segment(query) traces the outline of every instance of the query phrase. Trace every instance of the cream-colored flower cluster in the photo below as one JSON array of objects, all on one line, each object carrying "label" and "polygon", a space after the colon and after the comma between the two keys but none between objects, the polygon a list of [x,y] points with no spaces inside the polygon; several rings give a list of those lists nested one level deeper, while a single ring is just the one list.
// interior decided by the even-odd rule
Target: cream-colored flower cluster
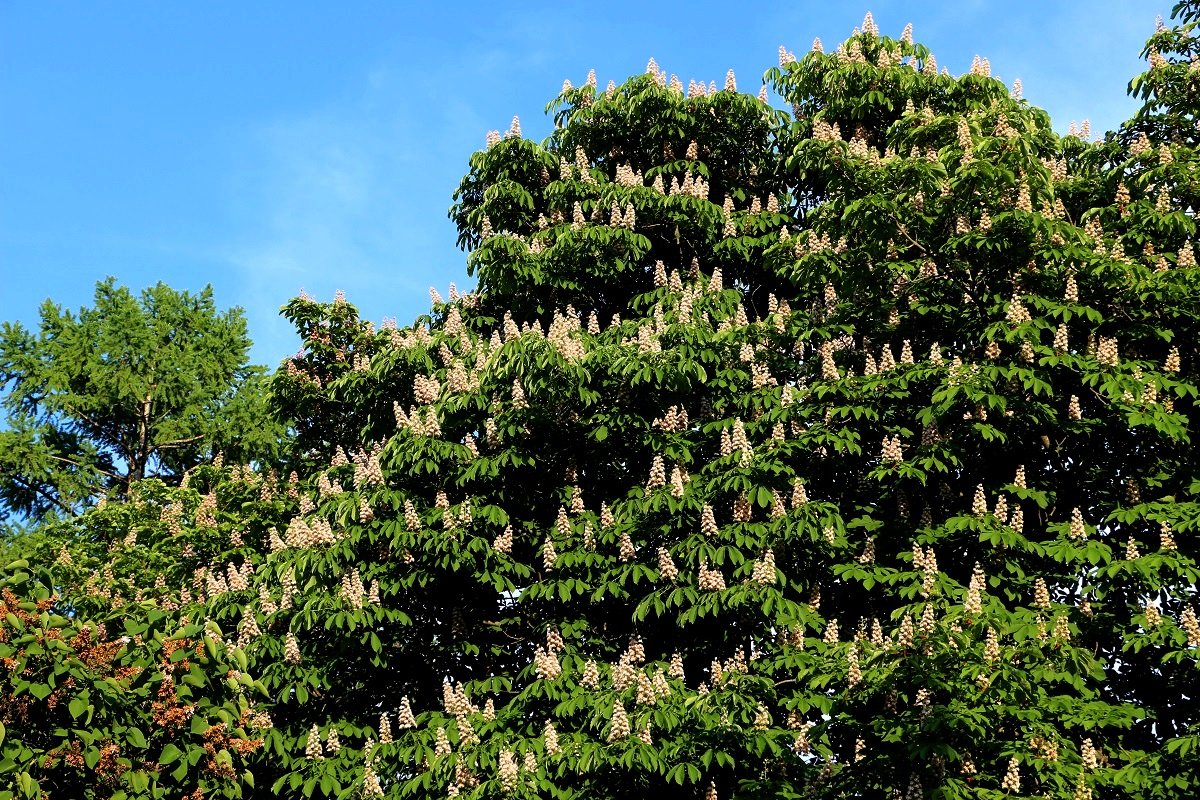
[{"label": "cream-colored flower cluster", "polygon": [[705,562],[700,565],[698,576],[698,588],[702,591],[722,591],[727,587],[723,575],[719,569],[710,569]]},{"label": "cream-colored flower cluster", "polygon": [[305,751],[306,757],[310,760],[324,760],[324,750],[321,742],[319,729],[318,725],[314,723],[311,728],[307,738]]},{"label": "cream-colored flower cluster", "polygon": [[1115,337],[1101,336],[1097,347],[1096,356],[1099,363],[1105,366],[1114,367],[1118,365],[1119,359],[1118,345]]},{"label": "cream-colored flower cluster", "polygon": [[902,442],[899,435],[884,436],[881,455],[881,461],[885,464],[893,464],[898,463],[904,459]]},{"label": "cream-colored flower cluster", "polygon": [[679,572],[668,550],[662,546],[657,549],[658,567],[661,579],[668,582],[674,581],[678,576]]},{"label": "cream-colored flower cluster", "polygon": [[614,706],[611,721],[611,725],[608,737],[608,742],[614,742],[628,737],[631,733],[630,722],[626,710],[619,699],[614,702]]},{"label": "cream-colored flower cluster", "polygon": [[535,651],[533,662],[537,676],[543,680],[554,680],[561,674],[562,669],[557,652],[551,649],[545,648],[539,646]]},{"label": "cream-colored flower cluster", "polygon": [[774,552],[769,547],[763,555],[762,558],[755,561],[752,570],[751,582],[761,585],[774,585],[777,581],[777,576]]},{"label": "cream-colored flower cluster", "polygon": [[970,616],[978,616],[982,611],[982,596],[986,583],[986,578],[980,562],[976,562],[974,566],[968,589],[964,606],[965,613]]},{"label": "cream-colored flower cluster", "polygon": [[1040,610],[1045,611],[1051,609],[1051,600],[1048,587],[1044,578],[1039,577],[1035,579],[1033,603],[1034,607]]},{"label": "cream-colored flower cluster", "polygon": [[517,789],[519,781],[519,765],[512,751],[508,749],[502,749],[498,758],[497,777],[502,789],[507,792],[512,792]]},{"label": "cream-colored flower cluster", "polygon": [[1077,540],[1081,540],[1087,537],[1087,528],[1081,510],[1076,506],[1072,511],[1072,515],[1068,530],[1070,538]]},{"label": "cream-colored flower cluster", "polygon": [[1011,757],[1009,762],[1007,770],[1001,782],[1001,789],[1008,792],[1017,793],[1020,791],[1020,771],[1018,759],[1015,757]]},{"label": "cream-colored flower cluster", "polygon": [[301,654],[298,642],[294,632],[289,631],[285,636],[284,649],[284,661],[291,665],[298,665],[301,661]]},{"label": "cream-colored flower cluster", "polygon": [[1000,655],[1000,645],[998,636],[995,630],[989,627],[986,632],[984,653],[985,661],[989,666],[993,666],[999,661]]},{"label": "cream-colored flower cluster", "polygon": [[1174,539],[1171,523],[1164,521],[1160,523],[1160,550],[1164,552],[1177,552],[1177,545]]},{"label": "cream-colored flower cluster", "polygon": [[1198,621],[1197,614],[1191,606],[1187,606],[1183,611],[1180,618],[1180,626],[1186,634],[1188,647],[1200,647],[1200,621]]},{"label": "cream-colored flower cluster", "polygon": [[408,696],[402,698],[397,713],[397,725],[400,729],[405,730],[416,728],[416,720]]},{"label": "cream-colored flower cluster", "polygon": [[340,584],[340,597],[353,608],[360,611],[363,607],[363,598],[367,594],[358,569],[354,568],[343,575]]}]

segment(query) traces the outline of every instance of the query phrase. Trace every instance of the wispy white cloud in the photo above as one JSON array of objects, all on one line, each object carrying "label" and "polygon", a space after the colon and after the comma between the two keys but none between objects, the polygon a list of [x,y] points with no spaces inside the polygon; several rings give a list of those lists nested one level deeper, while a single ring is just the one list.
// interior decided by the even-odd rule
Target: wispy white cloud
[{"label": "wispy white cloud", "polygon": [[227,261],[241,274],[239,303],[249,311],[258,357],[272,362],[295,349],[297,343],[288,323],[272,312],[303,287],[312,295],[327,298],[340,287],[368,318],[396,317],[402,324],[428,309],[428,286],[470,285],[463,254],[455,248],[456,232],[446,213],[472,152],[483,145],[487,129],[505,127],[513,114],[522,114],[528,135],[549,131],[549,123],[540,119],[546,92],[529,86],[530,76],[543,74],[553,57],[540,43],[548,33],[541,25],[515,20],[511,26],[482,31],[463,45],[470,58],[449,58],[443,63],[424,63],[408,54],[405,60],[383,59],[363,72],[357,85],[346,87],[340,100],[303,113],[260,121],[246,133],[247,151],[234,183],[238,216],[245,221],[240,238],[227,247]]},{"label": "wispy white cloud", "polygon": [[395,316],[403,320],[420,313],[427,303],[426,286],[454,281],[464,284],[464,259],[453,250],[453,230],[444,214],[464,158],[448,159],[445,129],[475,121],[462,103],[444,105],[439,114],[418,117],[405,114],[412,109],[383,101],[392,91],[393,76],[379,69],[364,78],[364,96],[353,105],[262,124],[251,136],[247,163],[238,178],[239,200],[247,226],[241,240],[229,246],[227,258],[241,275],[239,303],[249,309],[259,357],[273,361],[296,347],[290,325],[272,312],[303,287],[313,296],[329,298],[336,289],[344,289],[367,317]]}]

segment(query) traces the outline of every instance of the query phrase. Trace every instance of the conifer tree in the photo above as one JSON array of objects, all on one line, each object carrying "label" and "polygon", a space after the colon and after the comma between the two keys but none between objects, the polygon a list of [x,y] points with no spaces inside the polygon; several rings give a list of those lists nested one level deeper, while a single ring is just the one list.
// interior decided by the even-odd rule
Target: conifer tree
[{"label": "conifer tree", "polygon": [[36,333],[17,323],[5,323],[0,334],[0,382],[7,422],[0,436],[0,518],[16,523],[70,516],[95,503],[101,495],[124,496],[134,482],[150,476],[177,481],[185,470],[225,449],[238,460],[259,459],[278,452],[284,433],[267,407],[264,371],[247,363],[250,343],[241,309],[217,310],[210,287],[195,295],[158,284],[137,296],[111,279],[96,285],[94,305],[74,313],[48,301],[42,307]]}]

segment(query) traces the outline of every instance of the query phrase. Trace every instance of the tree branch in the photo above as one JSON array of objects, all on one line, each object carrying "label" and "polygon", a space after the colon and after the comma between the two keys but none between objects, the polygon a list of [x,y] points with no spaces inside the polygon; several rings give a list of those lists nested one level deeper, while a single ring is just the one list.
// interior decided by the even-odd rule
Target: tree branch
[{"label": "tree branch", "polygon": [[165,443],[162,443],[155,445],[154,449],[160,450],[176,448],[185,446],[189,444],[194,443],[203,439],[205,435],[198,435]]},{"label": "tree branch", "polygon": [[108,472],[93,465],[87,465],[66,457],[49,454],[48,459],[73,466],[79,469],[91,468],[103,476],[119,480],[121,476]]},{"label": "tree branch", "polygon": [[0,473],[11,475],[12,479],[27,490],[32,492],[39,496],[68,514],[75,514],[75,510],[58,498],[28,481],[22,474],[14,470],[5,468],[0,465]]}]

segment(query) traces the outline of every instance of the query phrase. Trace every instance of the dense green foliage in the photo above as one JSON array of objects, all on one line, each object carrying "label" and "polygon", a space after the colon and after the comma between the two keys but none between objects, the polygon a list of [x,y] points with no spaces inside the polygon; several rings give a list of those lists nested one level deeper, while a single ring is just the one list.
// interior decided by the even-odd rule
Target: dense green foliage
[{"label": "dense green foliage", "polygon": [[241,797],[254,778],[243,769],[245,757],[263,745],[258,729],[270,725],[269,716],[254,708],[253,701],[261,698],[263,688],[238,669],[245,666],[245,655],[227,653],[201,624],[189,624],[164,610],[138,605],[89,616],[87,621],[55,611],[56,601],[47,587],[48,574],[32,575],[23,561],[6,565],[0,592],[0,708],[3,749],[0,771],[5,777],[3,795],[35,797]]},{"label": "dense green foliage", "polygon": [[133,482],[151,476],[177,479],[187,469],[221,451],[246,462],[275,452],[283,434],[267,407],[265,374],[246,362],[250,344],[241,310],[217,311],[210,288],[194,295],[159,284],[136,296],[110,279],[97,285],[94,305],[73,313],[46,301],[37,333],[8,322],[0,333],[0,384],[4,389],[5,428],[0,433],[0,512],[6,517],[39,519],[74,514],[106,493],[124,497]]},{"label": "dense green foliage", "polygon": [[[1133,82],[1147,106],[1127,127],[1097,143],[1054,133],[1047,116],[991,77],[983,59],[959,79],[940,72],[924,46],[878,34],[871,19],[834,53],[782,54],[767,79],[790,113],[727,85],[685,87],[656,66],[621,85],[567,87],[550,106],[558,126],[546,143],[495,134],[473,158],[452,210],[479,289],[441,299],[410,327],[375,329],[348,302],[295,299],[286,308],[305,345],[274,377],[272,400],[297,437],[286,471],[218,463],[197,468],[181,486],[136,482],[126,497],[50,528],[28,558],[52,567],[60,604],[85,620],[123,613],[194,640],[258,681],[214,682],[196,696],[215,712],[262,689],[261,747],[244,746],[247,771],[214,769],[195,740],[176,745],[191,766],[180,776],[222,793],[243,789],[289,797],[818,798],[1180,798],[1196,793],[1200,775],[1199,623],[1196,613],[1200,470],[1189,424],[1199,395],[1200,273],[1195,261],[1193,120],[1200,72],[1190,59],[1200,6],[1185,2],[1147,48],[1152,68]],[[141,789],[122,777],[130,796],[179,797],[182,782]],[[82,796],[112,795],[99,779]]]}]

